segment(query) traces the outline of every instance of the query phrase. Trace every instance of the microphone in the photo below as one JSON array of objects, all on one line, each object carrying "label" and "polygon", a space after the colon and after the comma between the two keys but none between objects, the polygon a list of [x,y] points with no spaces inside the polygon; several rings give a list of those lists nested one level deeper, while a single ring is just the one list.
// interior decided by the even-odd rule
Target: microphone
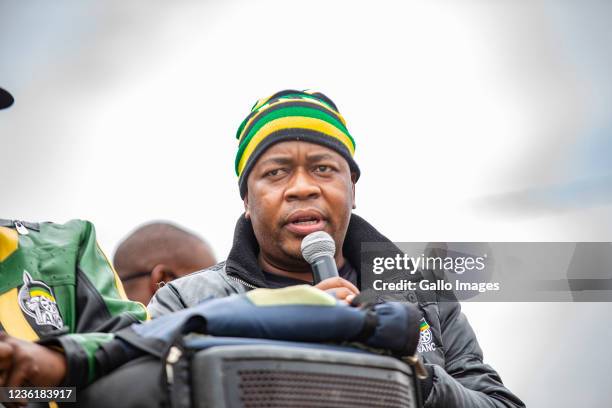
[{"label": "microphone", "polygon": [[339,276],[336,264],[334,259],[335,249],[335,243],[332,237],[327,233],[323,231],[316,231],[306,236],[301,243],[301,250],[303,258],[310,264],[313,272],[314,283],[317,284],[323,280],[333,277]]}]

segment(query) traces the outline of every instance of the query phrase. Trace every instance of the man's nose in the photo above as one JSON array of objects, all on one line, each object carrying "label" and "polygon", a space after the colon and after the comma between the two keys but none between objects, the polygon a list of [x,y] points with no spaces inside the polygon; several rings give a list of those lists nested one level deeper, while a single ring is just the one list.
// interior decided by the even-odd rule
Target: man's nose
[{"label": "man's nose", "polygon": [[311,199],[319,197],[321,192],[318,184],[305,169],[298,169],[291,178],[288,186],[285,192],[285,198],[290,201],[293,200],[302,200]]}]

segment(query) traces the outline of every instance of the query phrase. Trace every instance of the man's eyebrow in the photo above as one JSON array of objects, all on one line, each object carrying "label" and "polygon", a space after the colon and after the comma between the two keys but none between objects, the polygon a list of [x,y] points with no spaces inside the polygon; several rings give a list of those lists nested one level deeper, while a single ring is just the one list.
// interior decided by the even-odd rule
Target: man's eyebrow
[{"label": "man's eyebrow", "polygon": [[293,160],[291,159],[293,158],[287,157],[278,156],[276,157],[271,157],[261,161],[260,163],[261,165],[270,164],[277,164],[284,165],[291,164]]},{"label": "man's eyebrow", "polygon": [[335,156],[328,153],[321,153],[317,154],[307,155],[307,160],[315,162],[313,161],[329,160],[333,160],[337,158]]}]

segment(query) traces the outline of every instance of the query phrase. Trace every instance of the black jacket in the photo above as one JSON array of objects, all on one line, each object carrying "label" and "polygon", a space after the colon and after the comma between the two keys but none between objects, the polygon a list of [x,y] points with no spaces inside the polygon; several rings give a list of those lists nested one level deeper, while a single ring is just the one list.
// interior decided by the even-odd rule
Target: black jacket
[{"label": "black jacket", "polygon": [[[523,403],[505,387],[496,371],[488,365],[483,363],[483,356],[475,335],[460,307],[458,302],[439,302],[428,294],[405,292],[402,300],[418,303],[424,315],[426,329],[421,332],[420,354],[431,376],[429,385],[425,391],[425,406],[444,408],[506,407],[524,407]],[[233,246],[226,261],[205,270],[197,272],[173,281],[158,290],[148,307],[152,318],[195,305],[206,298],[227,296],[266,286],[264,275],[257,262],[259,248],[249,221],[241,217],[236,226]],[[349,226],[343,248],[344,257],[360,272],[361,242],[390,242],[385,237],[363,219],[353,214]]]}]

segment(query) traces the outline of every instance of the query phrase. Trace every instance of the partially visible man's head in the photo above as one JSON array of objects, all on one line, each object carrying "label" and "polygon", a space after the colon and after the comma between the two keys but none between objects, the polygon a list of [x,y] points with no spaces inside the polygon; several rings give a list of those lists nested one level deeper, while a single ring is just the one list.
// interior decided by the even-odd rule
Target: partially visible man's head
[{"label": "partially visible man's head", "polygon": [[239,177],[240,192],[245,204],[245,216],[251,220],[255,235],[268,264],[275,265],[295,271],[310,270],[301,255],[300,244],[303,238],[311,232],[325,230],[335,239],[337,250],[337,262],[342,258],[341,250],[355,202],[355,183],[361,174],[353,158],[355,144],[335,104],[322,93],[288,90],[258,101],[238,130],[239,148],[236,158],[236,171]]},{"label": "partially visible man's head", "polygon": [[0,109],[4,109],[10,107],[14,102],[14,100],[11,94],[7,91],[1,88],[0,89]]},{"label": "partially visible man's head", "polygon": [[130,299],[147,304],[161,282],[166,282],[198,270],[214,265],[216,261],[211,249],[201,238],[173,224],[162,222],[155,222],[139,227],[121,242],[114,255],[113,263],[123,283],[127,294]]}]

